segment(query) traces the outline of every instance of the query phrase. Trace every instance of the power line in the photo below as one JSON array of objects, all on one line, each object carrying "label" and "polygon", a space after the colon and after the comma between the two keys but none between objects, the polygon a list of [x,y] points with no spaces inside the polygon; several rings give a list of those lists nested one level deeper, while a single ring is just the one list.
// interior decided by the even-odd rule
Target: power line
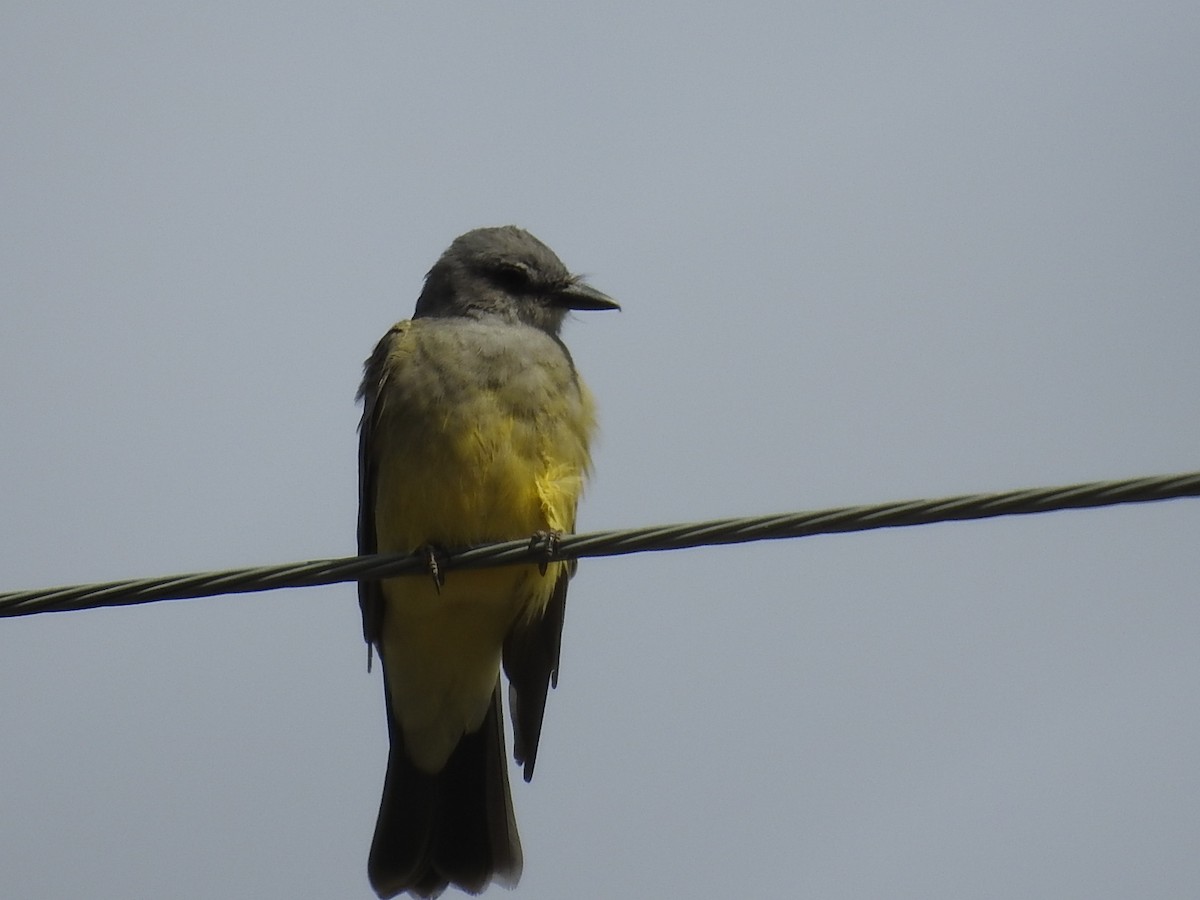
[{"label": "power line", "polygon": [[[879,504],[784,514],[568,535],[553,539],[538,534],[529,539],[493,543],[437,555],[441,570],[609,556],[840,533],[1145,502],[1200,496],[1200,471],[1181,474]],[[0,617],[115,606],[384,578],[428,571],[428,558],[423,555],[377,554],[278,565],[5,593],[0,595]]]}]

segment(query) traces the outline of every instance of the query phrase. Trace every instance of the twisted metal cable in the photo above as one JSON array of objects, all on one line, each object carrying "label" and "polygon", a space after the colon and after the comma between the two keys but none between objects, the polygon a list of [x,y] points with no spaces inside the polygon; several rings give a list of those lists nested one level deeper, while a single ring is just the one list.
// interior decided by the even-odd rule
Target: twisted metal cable
[{"label": "twisted metal cable", "polygon": [[[919,525],[1200,496],[1200,471],[1181,474],[899,502],[785,514],[568,535],[554,538],[544,535],[440,553],[437,560],[442,570],[609,556]],[[378,554],[270,566],[14,592],[0,594],[0,617],[146,603],[158,601],[321,585],[427,572],[429,563],[425,555]]]}]

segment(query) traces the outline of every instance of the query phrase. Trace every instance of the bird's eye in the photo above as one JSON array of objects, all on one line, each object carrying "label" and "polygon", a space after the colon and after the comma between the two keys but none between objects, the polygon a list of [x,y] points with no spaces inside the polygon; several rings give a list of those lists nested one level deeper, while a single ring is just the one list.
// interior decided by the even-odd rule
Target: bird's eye
[{"label": "bird's eye", "polygon": [[530,288],[532,281],[531,273],[527,267],[518,263],[501,263],[493,270],[493,278],[498,285],[510,291],[524,291]]}]

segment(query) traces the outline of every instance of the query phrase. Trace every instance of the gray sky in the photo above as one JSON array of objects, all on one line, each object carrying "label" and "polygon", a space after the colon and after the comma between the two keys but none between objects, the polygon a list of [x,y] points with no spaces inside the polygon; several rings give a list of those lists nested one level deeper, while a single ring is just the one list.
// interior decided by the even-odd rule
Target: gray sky
[{"label": "gray sky", "polygon": [[[1200,8],[1190,2],[818,3],[93,3],[49,1],[0,10],[0,511],[0,590],[346,555],[355,551],[357,383],[362,360],[388,324],[409,314],[426,270],[455,235],[477,225],[520,223],[626,306],[622,315],[578,315],[564,335],[600,402],[603,431],[581,528],[617,527],[1189,470],[1199,468]],[[1200,895],[1200,500],[1152,505],[586,562],[570,594],[560,686],[550,700],[534,784],[513,786],[527,863],[519,897],[1166,898]],[[369,898],[365,864],[387,752],[380,674],[369,674],[352,585],[0,621],[0,893],[10,897]]]}]

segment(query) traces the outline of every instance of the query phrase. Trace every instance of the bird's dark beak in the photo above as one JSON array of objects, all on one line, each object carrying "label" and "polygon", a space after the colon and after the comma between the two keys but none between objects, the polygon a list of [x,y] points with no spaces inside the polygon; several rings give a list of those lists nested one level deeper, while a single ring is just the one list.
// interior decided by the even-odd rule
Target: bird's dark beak
[{"label": "bird's dark beak", "polygon": [[602,292],[582,282],[574,282],[568,286],[556,292],[555,297],[556,303],[564,308],[572,310],[604,310],[621,308],[617,302]]}]

